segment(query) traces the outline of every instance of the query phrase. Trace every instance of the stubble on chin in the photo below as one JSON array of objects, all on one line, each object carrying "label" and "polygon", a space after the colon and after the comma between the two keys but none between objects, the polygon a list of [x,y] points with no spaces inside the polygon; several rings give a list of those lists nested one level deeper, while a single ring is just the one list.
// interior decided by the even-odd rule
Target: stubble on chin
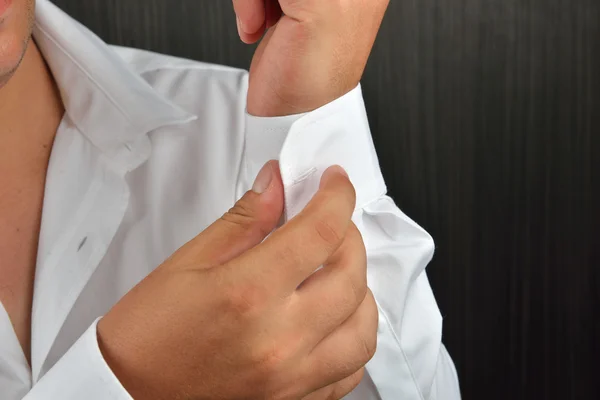
[{"label": "stubble on chin", "polygon": [[18,69],[22,62],[24,58],[31,40],[32,40],[30,35],[28,38],[24,40],[23,51],[18,62],[11,69],[5,70],[0,69],[0,91],[7,84],[14,75]]},{"label": "stubble on chin", "polygon": [[[25,10],[27,23],[27,36],[23,39],[22,48],[22,53],[17,63],[10,68],[6,69],[0,68],[0,90],[7,84],[14,75],[18,69],[22,62],[26,54],[29,45],[32,40],[32,35],[33,27],[35,23],[35,0],[26,0],[26,6]],[[2,48],[0,48],[0,57],[2,53]]]}]

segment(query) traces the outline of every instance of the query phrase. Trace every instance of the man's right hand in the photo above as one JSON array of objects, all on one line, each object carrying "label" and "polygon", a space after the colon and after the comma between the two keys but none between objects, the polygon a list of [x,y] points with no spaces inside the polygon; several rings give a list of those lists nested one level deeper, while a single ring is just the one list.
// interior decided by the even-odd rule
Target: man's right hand
[{"label": "man's right hand", "polygon": [[283,189],[277,163],[271,162],[263,168],[252,191],[248,192],[228,213],[183,247],[125,296],[98,324],[98,339],[106,361],[127,390],[135,399],[298,399],[313,400],[340,399],[358,385],[364,372],[364,366],[375,353],[378,313],[374,299],[366,284],[366,253],[360,233],[350,220],[355,206],[355,194],[352,184],[340,168],[334,167],[325,172],[318,192],[303,212],[274,232],[283,211]]}]

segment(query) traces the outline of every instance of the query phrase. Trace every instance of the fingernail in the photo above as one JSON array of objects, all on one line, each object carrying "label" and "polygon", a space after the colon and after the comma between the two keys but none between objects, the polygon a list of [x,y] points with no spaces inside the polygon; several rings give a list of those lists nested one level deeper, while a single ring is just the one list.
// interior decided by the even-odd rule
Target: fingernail
[{"label": "fingernail", "polygon": [[273,173],[271,163],[267,163],[261,170],[258,175],[253,185],[252,189],[255,193],[260,194],[264,193],[270,185],[273,178]]},{"label": "fingernail", "polygon": [[349,178],[348,174],[342,167],[338,165],[335,165],[331,167],[325,172],[330,173],[337,173],[341,174],[346,177]]},{"label": "fingernail", "polygon": [[334,178],[335,175],[342,175],[349,179],[349,177],[346,171],[341,167],[337,165],[335,165],[326,169],[322,175],[319,187],[322,188],[329,180],[330,179]]},{"label": "fingernail", "polygon": [[239,36],[242,37],[243,31],[241,24],[240,18],[237,15],[236,17],[236,22]]}]

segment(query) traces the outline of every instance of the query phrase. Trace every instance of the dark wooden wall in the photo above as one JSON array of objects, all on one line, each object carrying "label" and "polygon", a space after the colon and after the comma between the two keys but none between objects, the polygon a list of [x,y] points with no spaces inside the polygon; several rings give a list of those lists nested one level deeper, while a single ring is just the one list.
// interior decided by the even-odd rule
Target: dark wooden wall
[{"label": "dark wooden wall", "polygon": [[[373,131],[387,181],[397,204],[433,234],[439,247],[429,271],[445,319],[445,341],[457,364],[465,399],[600,399],[600,210],[600,0],[393,0],[363,83]],[[238,43],[230,0],[56,0],[56,3],[111,43],[134,46],[205,61],[248,67],[252,49]]]}]

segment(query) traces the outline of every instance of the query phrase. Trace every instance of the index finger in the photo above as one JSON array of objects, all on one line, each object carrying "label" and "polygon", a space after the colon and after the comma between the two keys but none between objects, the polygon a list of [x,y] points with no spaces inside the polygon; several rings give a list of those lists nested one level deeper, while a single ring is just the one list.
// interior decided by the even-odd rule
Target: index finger
[{"label": "index finger", "polygon": [[290,294],[332,256],[342,243],[349,228],[356,203],[356,194],[354,188],[347,175],[341,168],[336,166],[328,169],[323,175],[319,190],[303,211],[266,239],[263,243],[244,254],[238,260],[243,264],[247,262],[254,265],[249,268],[244,268],[244,273],[251,274],[250,279],[261,279],[276,291]]}]

